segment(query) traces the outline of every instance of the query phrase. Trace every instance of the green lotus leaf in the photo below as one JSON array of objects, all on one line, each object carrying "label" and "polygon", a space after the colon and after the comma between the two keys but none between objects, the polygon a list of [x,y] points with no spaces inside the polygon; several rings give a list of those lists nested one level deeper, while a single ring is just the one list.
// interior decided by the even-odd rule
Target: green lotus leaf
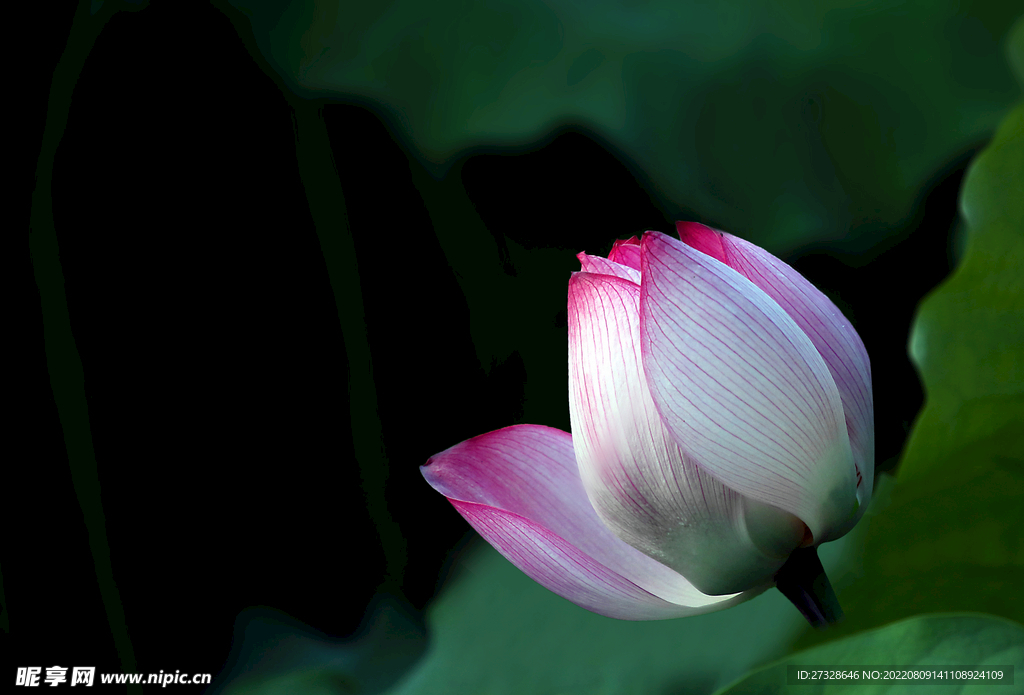
[{"label": "green lotus leaf", "polygon": [[[1011,621],[981,614],[934,614],[914,617],[798,653],[758,670],[722,691],[717,695],[771,695],[793,692],[809,695],[829,694],[888,695],[934,692],[962,695],[969,693],[1015,692],[1019,687],[1020,672],[1024,665],[1024,627]],[[836,671],[855,672],[861,677],[866,667],[904,667],[954,667],[966,666],[989,667],[989,674],[997,666],[1014,666],[1013,677],[958,685],[936,680],[931,683],[901,683],[895,680],[857,678],[853,679],[790,683],[790,669],[794,667],[836,667]]]},{"label": "green lotus leaf", "polygon": [[259,49],[295,93],[367,104],[384,115],[407,148],[439,178],[460,155],[479,148],[533,147],[559,126],[571,125],[591,132],[630,165],[671,219],[691,211],[779,254],[822,239],[841,243],[849,250],[866,249],[908,218],[919,192],[936,171],[988,136],[1017,96],[1013,76],[998,49],[1016,13],[1011,4],[992,1],[964,5],[953,0],[894,6],[886,1],[832,0],[812,4],[757,0],[727,3],[703,3],[554,0],[393,1],[376,3],[231,1],[249,17]]},{"label": "green lotus leaf", "polygon": [[[920,612],[979,611],[1024,621],[1024,595],[1017,589],[1024,567],[1024,505],[1020,504],[1024,483],[1024,107],[1022,103],[1004,119],[991,142],[971,164],[962,188],[961,207],[968,230],[966,252],[959,267],[921,303],[908,346],[926,388],[926,403],[910,435],[888,507],[883,503],[855,530],[862,549],[857,579],[838,592],[848,619],[834,634],[846,634]],[[1009,47],[1012,60],[1024,65],[1024,19],[1016,24]],[[809,635],[799,644],[806,645],[829,636]]]},{"label": "green lotus leaf", "polygon": [[[803,626],[805,620],[779,592],[771,591],[731,609],[683,619],[635,622],[611,619],[586,611],[540,586],[481,540],[463,554],[444,590],[429,608],[430,644],[422,660],[388,695],[423,695],[442,692],[446,695],[557,695],[622,695],[640,693],[712,692],[755,667],[781,656]],[[832,568],[844,551],[842,538],[822,550],[823,562]]]}]

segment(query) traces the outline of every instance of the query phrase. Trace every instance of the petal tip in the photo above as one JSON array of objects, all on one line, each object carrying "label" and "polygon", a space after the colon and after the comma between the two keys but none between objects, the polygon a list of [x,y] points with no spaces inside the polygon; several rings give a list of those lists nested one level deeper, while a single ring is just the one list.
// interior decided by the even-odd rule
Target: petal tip
[{"label": "petal tip", "polygon": [[706,225],[690,221],[676,221],[677,234],[683,243],[721,262],[728,264],[724,241],[725,234]]}]

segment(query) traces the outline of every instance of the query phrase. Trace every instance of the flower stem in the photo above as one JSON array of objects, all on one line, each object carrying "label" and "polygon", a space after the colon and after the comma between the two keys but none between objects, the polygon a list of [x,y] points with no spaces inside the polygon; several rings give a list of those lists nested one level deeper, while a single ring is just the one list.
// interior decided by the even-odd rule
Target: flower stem
[{"label": "flower stem", "polygon": [[818,557],[816,548],[812,546],[794,551],[775,577],[777,587],[800,611],[814,628],[823,630],[843,619],[843,612]]},{"label": "flower stem", "polygon": [[[98,588],[122,671],[134,673],[138,670],[123,605],[114,575],[85,386],[85,372],[72,327],[53,209],[52,187],[55,158],[68,122],[74,92],[85,64],[97,39],[112,16],[120,11],[143,9],[118,2],[97,3],[81,0],[73,18],[66,45],[53,71],[32,194],[28,239],[28,245],[39,295],[47,369],[67,454],[72,486],[81,509]],[[142,693],[141,685],[129,683],[127,693]],[[70,533],[62,527],[57,533]]]}]

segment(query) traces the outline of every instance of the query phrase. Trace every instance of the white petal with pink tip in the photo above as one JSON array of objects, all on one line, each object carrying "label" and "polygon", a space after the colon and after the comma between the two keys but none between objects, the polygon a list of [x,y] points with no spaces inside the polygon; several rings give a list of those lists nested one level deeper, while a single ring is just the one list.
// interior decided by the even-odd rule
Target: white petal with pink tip
[{"label": "white petal with pink tip", "polygon": [[774,300],[735,270],[677,240],[655,232],[647,232],[641,242],[641,349],[647,382],[662,419],[681,447],[718,479],[744,495],[794,514],[809,526],[817,543],[848,522],[856,507],[856,475],[839,392],[824,360],[798,325]]},{"label": "white petal with pink tip", "polygon": [[[834,530],[830,538],[819,539],[825,541],[842,536],[858,521],[870,500],[873,483],[874,461],[874,443],[873,408],[870,362],[862,341],[848,320],[833,302],[797,271],[765,250],[743,239],[705,227],[705,234],[717,235],[726,256],[726,264],[736,270],[771,297],[792,318],[808,337],[827,365],[839,392],[858,476],[858,513],[845,524]],[[686,242],[686,233],[700,233],[702,225],[678,223],[681,238]]]},{"label": "white petal with pink tip", "polygon": [[576,457],[585,489],[602,520],[622,539],[682,574],[704,592],[714,594],[734,593],[770,580],[802,538],[805,529],[798,519],[780,510],[759,509],[758,541],[766,541],[774,552],[764,553],[747,532],[747,516],[751,503],[694,464],[663,425],[643,376],[640,349],[639,285],[605,274],[577,273],[570,279],[568,304],[570,413]]},{"label": "white petal with pink tip", "polygon": [[582,252],[576,255],[581,264],[582,272],[615,276],[629,281],[639,286],[641,276],[639,271],[631,267],[610,260],[599,256],[592,256]]}]

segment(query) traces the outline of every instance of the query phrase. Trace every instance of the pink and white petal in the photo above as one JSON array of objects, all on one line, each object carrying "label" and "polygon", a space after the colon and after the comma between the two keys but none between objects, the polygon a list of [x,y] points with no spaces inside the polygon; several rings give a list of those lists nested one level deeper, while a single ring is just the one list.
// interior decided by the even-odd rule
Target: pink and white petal
[{"label": "pink and white petal", "polygon": [[796,515],[810,528],[816,543],[825,540],[850,520],[856,508],[856,473],[839,392],[825,362],[805,333],[774,300],[735,270],[700,251],[658,232],[647,232],[642,241],[641,325],[643,364],[652,397],[667,428],[696,463],[738,492]]},{"label": "pink and white petal", "polygon": [[839,391],[857,472],[857,501],[860,505],[856,516],[840,534],[848,531],[864,512],[870,499],[874,475],[874,412],[871,394],[871,364],[862,341],[842,311],[800,273],[760,247],[738,237],[695,222],[676,222],[676,228],[683,243],[724,263],[760,288],[794,319],[825,361]]},{"label": "pink and white petal", "polygon": [[576,466],[571,435],[556,429],[535,425],[520,425],[497,430],[465,441],[432,457],[420,470],[429,484],[448,498],[481,535],[514,564],[547,588],[595,612],[622,618],[643,619],[689,615],[713,611],[752,598],[757,592],[725,597],[703,595],[682,576],[621,541],[603,524],[589,502]]},{"label": "pink and white petal", "polygon": [[621,264],[626,265],[640,272],[640,240],[634,236],[626,240],[616,240],[609,254],[608,259]]},{"label": "pink and white petal", "polygon": [[743,239],[691,222],[677,222],[677,232],[684,243],[713,257],[739,272],[779,304],[809,338],[827,365],[840,394],[858,478],[858,512],[846,529],[836,529],[842,536],[861,517],[869,502],[873,484],[874,462],[874,423],[870,360],[859,335],[835,304],[797,271],[765,250]]},{"label": "pink and white petal", "polygon": [[775,551],[781,543],[783,550],[766,554],[749,536],[744,498],[690,461],[663,425],[644,377],[640,352],[640,287],[614,276],[577,273],[570,278],[568,299],[570,414],[576,458],[584,488],[599,516],[621,539],[687,577],[702,592],[718,595],[738,592],[768,581],[803,539],[804,523],[779,509],[774,517],[766,512],[757,516],[763,528],[758,537]]},{"label": "pink and white petal", "polygon": [[580,252],[577,257],[581,264],[581,268],[582,272],[615,276],[629,281],[639,285],[641,276],[639,271],[629,266],[618,263],[603,257],[589,255],[584,252]]},{"label": "pink and white petal", "polygon": [[629,620],[655,620],[682,617],[721,609],[739,602],[740,596],[698,607],[689,607],[668,602],[647,591],[595,560],[572,544],[536,523],[515,514],[493,507],[452,500],[453,505],[475,530],[513,564],[539,584],[568,600],[590,611],[613,618]]}]

